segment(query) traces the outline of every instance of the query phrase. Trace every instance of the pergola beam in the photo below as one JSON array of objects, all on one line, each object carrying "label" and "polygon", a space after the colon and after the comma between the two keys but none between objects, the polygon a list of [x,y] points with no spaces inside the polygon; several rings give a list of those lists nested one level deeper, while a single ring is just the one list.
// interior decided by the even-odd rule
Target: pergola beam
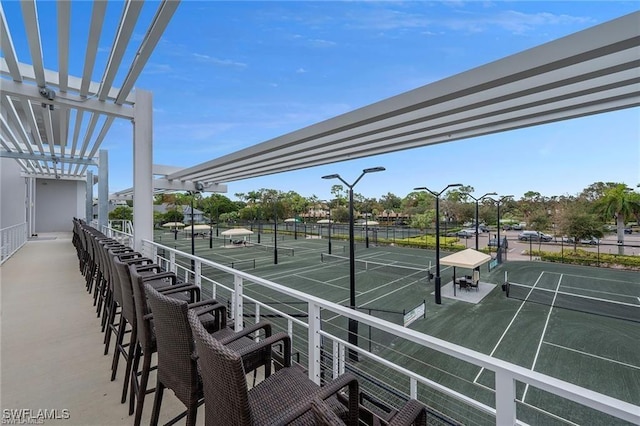
[{"label": "pergola beam", "polygon": [[53,162],[63,163],[70,164],[80,164],[94,166],[98,166],[98,162],[94,160],[85,159],[81,158],[73,158],[53,156],[49,155],[31,154],[24,152],[21,153],[12,151],[0,151],[0,157],[20,159],[36,161]]}]

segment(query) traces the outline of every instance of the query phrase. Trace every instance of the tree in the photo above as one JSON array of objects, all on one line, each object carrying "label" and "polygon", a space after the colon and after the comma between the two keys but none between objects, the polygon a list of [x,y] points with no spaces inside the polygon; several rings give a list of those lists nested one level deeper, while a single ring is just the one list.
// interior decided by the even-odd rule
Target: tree
[{"label": "tree", "polygon": [[610,182],[602,183],[604,182],[595,182],[587,187],[579,194],[579,198],[581,198],[589,202],[594,202],[605,196],[606,191],[616,188],[617,185],[620,185],[618,183]]},{"label": "tree", "polygon": [[435,211],[432,210],[422,214],[417,214],[412,217],[410,224],[411,228],[416,228],[424,230],[430,227],[434,223],[435,219]]},{"label": "tree", "polygon": [[333,207],[347,205],[348,201],[348,192],[341,184],[336,184],[331,186],[331,193],[334,197]]},{"label": "tree", "polygon": [[133,221],[133,210],[128,206],[118,206],[112,210],[109,214],[109,220],[124,220]]},{"label": "tree", "polygon": [[390,211],[400,209],[402,205],[402,199],[394,194],[388,192],[387,194],[380,197],[380,203],[384,210]]},{"label": "tree", "polygon": [[574,243],[574,250],[576,250],[577,242],[582,239],[588,239],[592,237],[600,238],[603,236],[602,227],[602,223],[593,215],[582,212],[576,212],[566,217],[561,229],[563,233],[572,239]]},{"label": "tree", "polygon": [[403,211],[409,215],[421,214],[426,212],[429,209],[433,208],[434,204],[434,197],[429,193],[425,191],[411,191],[402,201],[402,205]]},{"label": "tree", "polygon": [[345,223],[349,221],[349,211],[346,207],[342,206],[334,207],[331,211],[331,216],[333,221],[338,222]]},{"label": "tree", "polygon": [[603,197],[596,202],[596,210],[605,220],[614,217],[616,218],[617,235],[619,244],[618,249],[618,254],[624,254],[624,228],[626,219],[636,215],[640,209],[640,203],[637,196],[631,192],[633,190],[624,184],[617,184],[617,186],[605,190]]},{"label": "tree", "polygon": [[[534,231],[542,232],[548,229],[551,225],[551,221],[549,217],[546,213],[542,212],[538,212],[533,216],[529,219],[530,226]],[[541,250],[541,244],[542,240],[541,238],[538,240],[539,244],[538,250]]]},{"label": "tree", "polygon": [[168,210],[163,216],[163,222],[182,222],[184,219],[184,215],[182,211],[176,210]]}]

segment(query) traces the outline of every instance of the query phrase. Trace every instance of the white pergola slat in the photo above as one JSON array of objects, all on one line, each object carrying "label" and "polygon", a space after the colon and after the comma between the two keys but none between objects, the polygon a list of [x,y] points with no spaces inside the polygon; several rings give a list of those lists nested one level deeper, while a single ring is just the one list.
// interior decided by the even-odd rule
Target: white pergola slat
[{"label": "white pergola slat", "polygon": [[640,11],[608,22],[382,101],[169,175],[168,179],[210,182],[228,182],[314,166],[468,138],[616,110],[640,106]]},{"label": "white pergola slat", "polygon": [[[91,6],[91,18],[85,23],[87,36],[81,77],[69,75],[69,62],[72,13],[77,4],[72,1],[57,1],[56,16],[38,16],[38,2],[34,0],[20,1],[21,21],[9,22],[0,3],[0,36],[2,51],[0,59],[0,81],[2,89],[2,132],[0,157],[15,158],[20,164],[25,176],[51,178],[57,176],[73,179],[85,179],[88,165],[97,165],[97,158],[100,148],[116,118],[133,119],[135,98],[132,89],[179,4],[180,0],[163,0],[159,2],[145,2],[141,0],[127,0],[121,3],[104,1],[93,2]],[[57,24],[57,71],[45,68],[43,50],[40,26]],[[22,24],[27,37],[28,51],[16,52],[9,24],[18,25]],[[113,31],[103,31],[108,8],[121,8],[120,21],[107,24],[116,26]],[[103,70],[96,70],[98,46],[111,45],[108,59]],[[145,28],[139,23],[143,7],[152,7],[156,10],[153,20]],[[56,96],[48,100],[40,91],[45,88],[54,91]],[[130,63],[122,63],[128,50],[136,53]],[[95,71],[101,71],[101,82],[91,81]],[[143,34],[142,41],[133,39],[133,32]],[[112,40],[104,40],[103,33],[115,34]],[[125,77],[116,82],[118,76]]]}]

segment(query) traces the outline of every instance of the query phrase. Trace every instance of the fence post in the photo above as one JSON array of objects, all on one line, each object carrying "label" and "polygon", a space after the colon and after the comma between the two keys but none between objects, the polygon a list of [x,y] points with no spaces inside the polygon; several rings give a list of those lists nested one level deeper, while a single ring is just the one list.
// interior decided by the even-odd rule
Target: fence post
[{"label": "fence post", "polygon": [[495,370],[495,388],[496,410],[496,425],[515,425],[516,421],[516,402],[515,404],[516,390],[515,381],[511,375],[505,370]]},{"label": "fence post", "polygon": [[319,385],[321,384],[320,379],[320,374],[321,370],[320,359],[321,348],[320,345],[321,341],[319,332],[321,328],[320,307],[316,304],[309,302],[308,307],[308,337],[309,371],[309,379]]},{"label": "fence post", "polygon": [[416,379],[412,377],[410,379],[410,397],[413,399],[417,399],[417,385],[418,383]]},{"label": "fence post", "polygon": [[199,287],[201,288],[201,279],[202,265],[200,260],[196,258],[195,263],[195,284]]},{"label": "fence post", "polygon": [[339,375],[339,343],[336,339],[333,342],[333,348],[332,357],[333,355],[332,363],[333,379],[337,378]]},{"label": "fence post", "polygon": [[234,328],[236,332],[242,331],[243,317],[243,278],[238,275],[234,275],[234,314]]}]

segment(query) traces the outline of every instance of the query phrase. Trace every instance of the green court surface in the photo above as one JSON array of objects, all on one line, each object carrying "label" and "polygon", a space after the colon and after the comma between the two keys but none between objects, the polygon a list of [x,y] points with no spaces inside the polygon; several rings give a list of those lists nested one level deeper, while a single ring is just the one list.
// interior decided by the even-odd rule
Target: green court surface
[{"label": "green court surface", "polygon": [[[426,299],[426,317],[413,323],[410,327],[421,332],[634,404],[640,401],[640,306],[640,273],[629,271],[524,261],[510,261],[489,272],[485,264],[481,270],[481,281],[496,284],[495,288],[477,304],[442,297],[441,305],[434,304],[434,282],[428,279],[427,269],[435,264],[434,251],[386,246],[364,248],[364,244],[358,243],[355,254],[358,261],[368,261],[367,266],[359,262],[356,268],[356,304],[360,310],[401,325],[403,311],[408,311]],[[278,235],[278,248],[293,249],[287,255],[280,251],[277,265],[273,264],[272,247],[229,246],[229,240],[214,239],[212,250],[206,237],[195,239],[196,254],[250,273],[339,304],[349,305],[348,242],[343,240],[332,240],[332,253],[343,258],[321,261],[321,253],[327,253],[328,240]],[[362,326],[359,330],[359,345],[465,395],[490,405],[494,404],[494,374],[479,367]],[[518,383],[517,388],[518,418],[531,424],[625,424],[600,413]],[[625,305],[623,319],[549,305],[563,293],[588,296],[586,307],[603,299],[622,303],[608,306],[609,310]],[[253,284],[245,286],[245,294],[292,314],[305,312],[306,307]],[[551,303],[541,304],[506,296],[501,287],[506,275],[511,283],[549,290]],[[361,371],[374,373],[396,389],[408,394],[409,384],[390,371],[363,359],[356,365]],[[463,404],[420,386],[420,392],[434,408],[453,413],[465,409]],[[191,238],[173,239],[173,234],[156,234],[156,242],[190,252]],[[345,338],[346,321],[327,317],[325,326]],[[464,422],[483,424],[490,420],[481,414],[469,412]],[[442,266],[442,285],[451,281],[452,269]],[[272,234],[263,234],[260,242],[273,247]],[[302,338],[293,344],[304,355],[306,344]],[[230,278],[219,276],[220,282],[231,285]],[[457,275],[471,273],[458,267]],[[441,258],[449,254],[441,250]]]}]

